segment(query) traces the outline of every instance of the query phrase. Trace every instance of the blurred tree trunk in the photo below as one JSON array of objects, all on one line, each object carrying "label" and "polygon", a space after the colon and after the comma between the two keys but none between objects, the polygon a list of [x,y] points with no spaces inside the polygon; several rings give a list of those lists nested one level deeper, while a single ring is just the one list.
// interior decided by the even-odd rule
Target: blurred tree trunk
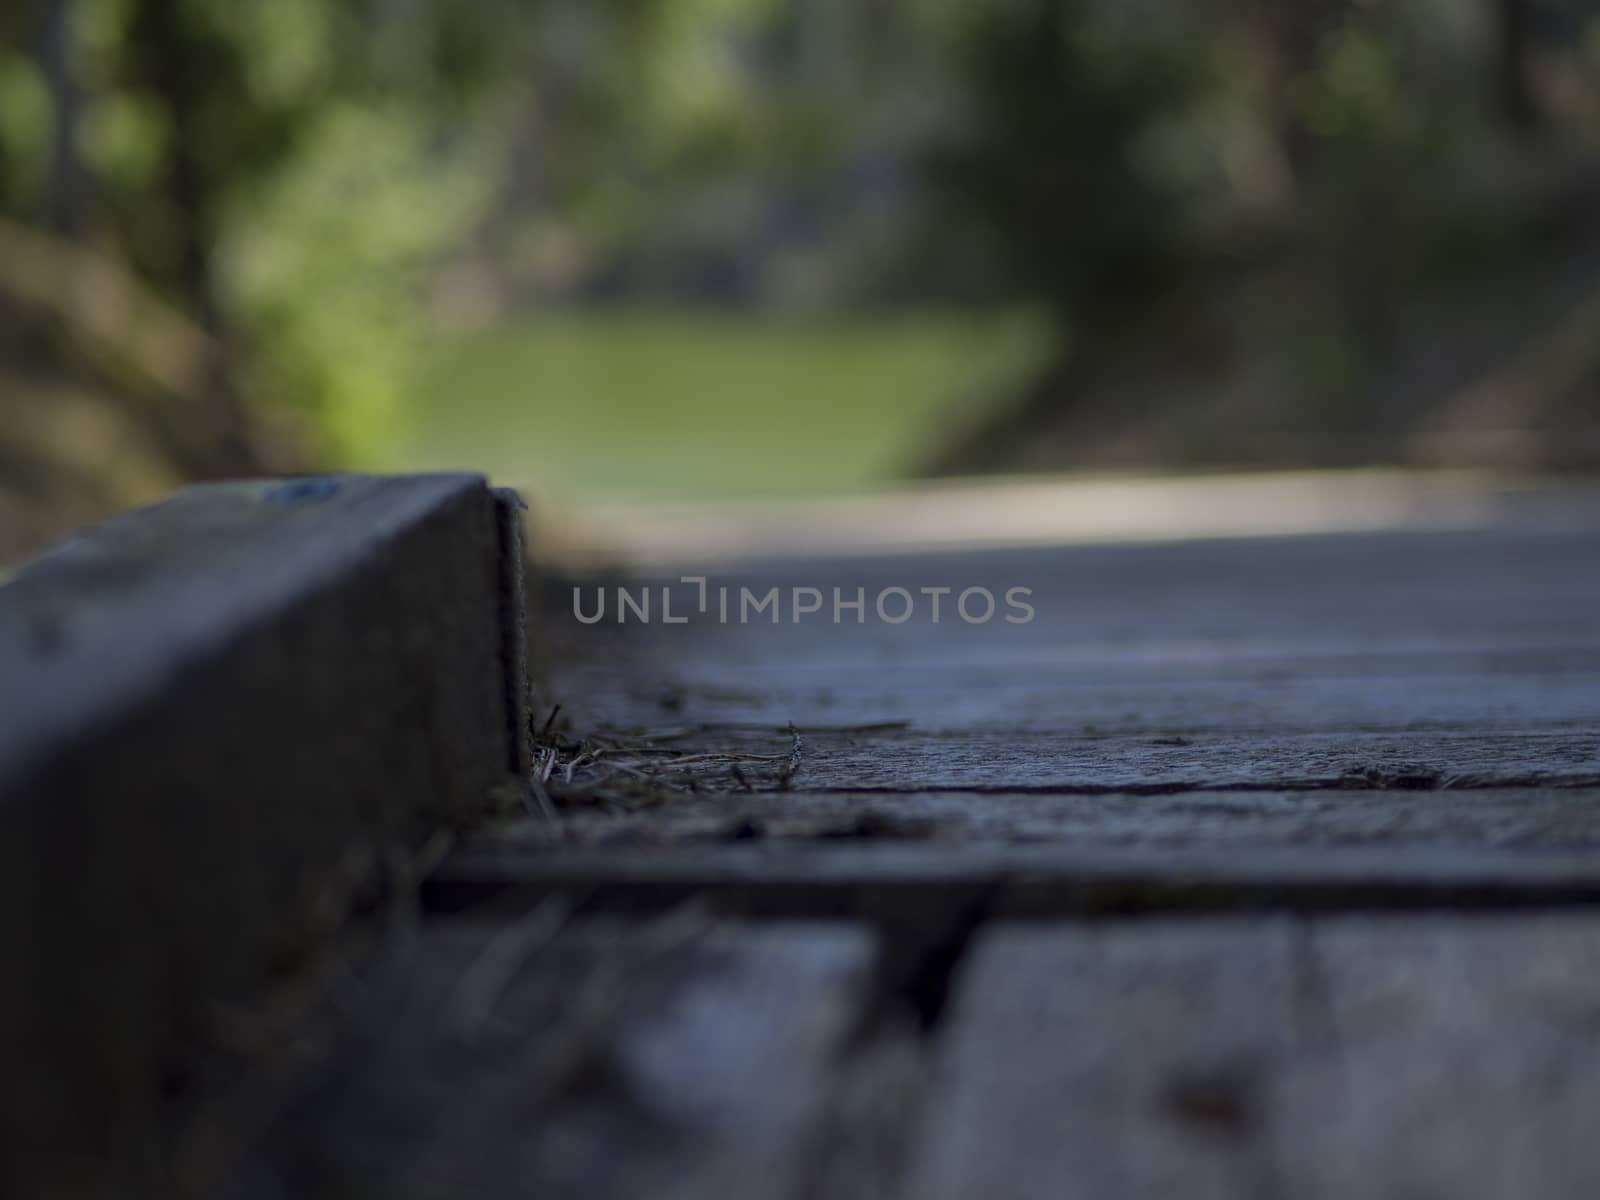
[{"label": "blurred tree trunk", "polygon": [[149,55],[149,81],[163,102],[171,125],[165,179],[175,238],[175,268],[178,285],[191,312],[213,337],[221,334],[223,321],[216,285],[212,251],[214,235],[214,204],[196,128],[202,105],[197,72],[203,69],[183,29],[181,16],[167,0],[147,0],[141,7]]},{"label": "blurred tree trunk", "polygon": [[1532,13],[1530,0],[1492,0],[1495,20],[1495,49],[1493,69],[1493,84],[1497,109],[1506,125],[1519,136],[1527,137],[1537,133],[1541,123],[1529,73],[1529,51],[1532,38]]},{"label": "blurred tree trunk", "polygon": [[1315,156],[1315,141],[1293,99],[1296,82],[1315,70],[1323,40],[1344,23],[1352,0],[1265,0],[1261,7],[1268,44],[1273,48],[1272,95],[1274,123],[1290,174],[1296,185],[1303,183]]},{"label": "blurred tree trunk", "polygon": [[40,62],[52,102],[52,131],[48,217],[51,228],[60,236],[73,241],[82,235],[86,212],[85,175],[76,140],[82,99],[75,75],[74,0],[44,0]]},{"label": "blurred tree trunk", "polygon": [[214,251],[217,234],[217,186],[209,174],[201,127],[205,103],[203,74],[208,68],[186,26],[182,5],[172,0],[142,0],[135,18],[146,55],[146,79],[167,110],[170,131],[165,177],[168,204],[175,243],[174,277],[183,303],[209,337],[212,351],[205,366],[203,386],[210,412],[210,428],[204,432],[208,461],[200,473],[216,476],[257,473],[267,467],[252,418],[241,398],[230,365],[230,332],[220,294]]}]

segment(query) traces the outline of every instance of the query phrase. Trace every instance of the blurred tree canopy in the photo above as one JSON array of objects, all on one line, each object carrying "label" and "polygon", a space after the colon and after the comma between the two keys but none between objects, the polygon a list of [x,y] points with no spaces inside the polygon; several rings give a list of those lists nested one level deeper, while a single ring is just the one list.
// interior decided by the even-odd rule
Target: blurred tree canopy
[{"label": "blurred tree canopy", "polygon": [[1540,422],[1569,451],[1595,436],[1600,108],[1600,25],[1593,0],[1205,0],[1179,6],[1147,0],[271,0],[14,0],[0,11],[0,380],[6,405],[0,471],[40,479],[39,455],[81,452],[57,498],[120,472],[151,481],[378,456],[429,324],[483,320],[516,305],[654,301],[770,310],[1027,303],[1048,313],[1060,348],[1046,371],[932,465],[959,470],[1131,460],[1230,463],[1449,457],[1446,442]]},{"label": "blurred tree canopy", "polygon": [[1306,0],[1297,4],[1204,0],[1180,9],[1132,0],[995,0],[968,8],[960,71],[969,122],[950,141],[937,184],[1014,289],[1036,297],[1058,315],[1060,354],[1040,380],[934,465],[959,471],[1161,462],[1214,464],[1492,461],[1516,466],[1600,463],[1600,160],[1600,20],[1593,0]]},{"label": "blurred tree canopy", "polygon": [[[322,460],[357,461],[380,452],[432,298],[558,292],[587,296],[752,290],[738,268],[745,183],[759,176],[770,190],[813,187],[831,122],[838,127],[846,99],[822,103],[829,63],[815,61],[805,4],[767,0],[293,0],[246,6],[222,0],[19,0],[0,13],[0,219],[54,263],[58,287],[41,307],[35,258],[0,263],[0,296],[30,323],[3,357],[10,363],[52,361],[105,382],[105,360],[140,361],[138,346],[111,344],[82,281],[112,275],[148,302],[192,323],[190,370],[155,381],[112,370],[116,387],[158,393],[129,400],[126,414],[180,475],[229,473]],[[793,222],[825,222],[805,201],[789,205]]]},{"label": "blurred tree canopy", "polygon": [[[349,5],[321,0],[281,0],[247,7],[215,0],[29,0],[7,7],[0,57],[0,91],[8,117],[0,131],[0,200],[8,217],[104,255],[194,322],[209,344],[208,365],[190,385],[204,392],[214,420],[195,446],[171,446],[184,470],[238,471],[318,450],[347,451],[374,434],[390,384],[383,365],[403,344],[405,278],[461,230],[467,200],[438,143],[472,103],[474,81],[484,77],[499,53],[487,4]],[[270,445],[245,398],[313,417],[298,428],[314,440],[297,451]],[[411,7],[404,38],[384,38],[380,11]]]}]

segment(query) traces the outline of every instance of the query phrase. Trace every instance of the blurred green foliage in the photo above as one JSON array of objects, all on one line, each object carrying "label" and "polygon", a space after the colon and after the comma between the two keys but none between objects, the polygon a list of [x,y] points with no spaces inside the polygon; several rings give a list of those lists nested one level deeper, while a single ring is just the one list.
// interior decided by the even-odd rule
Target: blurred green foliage
[{"label": "blurred green foliage", "polygon": [[[479,459],[512,427],[559,426],[586,409],[598,423],[573,443],[599,455],[631,401],[565,395],[579,359],[618,364],[601,386],[645,390],[655,371],[682,381],[656,389],[655,416],[627,418],[658,441],[675,425],[712,445],[729,409],[696,405],[702,378],[791,379],[793,397],[901,362],[886,395],[928,388],[926,404],[896,399],[901,454],[843,422],[834,432],[882,471],[916,456],[956,469],[1119,461],[1332,461],[1392,452],[1400,433],[1572,421],[1596,406],[1582,318],[1600,271],[1600,27],[1593,0],[1200,0],[1180,6],[1145,0],[271,0],[15,0],[0,12],[0,223],[59,240],[60,280],[52,292],[0,261],[1,356],[12,378],[57,376],[139,396],[118,417],[179,476],[339,461],[384,466],[410,453],[409,409],[444,396],[452,372],[507,400],[421,414],[430,438],[475,453],[444,427],[474,428]],[[182,369],[157,368],[136,386],[103,364],[166,360],[99,344],[141,333],[79,275],[149,292],[139,309],[187,316]],[[996,333],[994,362],[1033,362],[1031,380],[997,368],[969,387],[945,366],[961,316],[1048,313],[1046,354]],[[970,422],[946,406],[963,389],[986,411]],[[673,307],[724,313],[703,325],[659,316]],[[851,321],[882,335],[869,351],[839,332]],[[894,313],[924,314],[921,334],[896,329]],[[793,334],[824,313],[835,335]],[[684,463],[717,460],[678,440]]]},{"label": "blurred green foliage", "polygon": [[957,71],[966,119],[940,145],[936,193],[982,269],[997,271],[1001,293],[1025,292],[1058,314],[1058,356],[1018,398],[936,462],[941,469],[1041,468],[1149,462],[1209,464],[1491,461],[1504,465],[1600,464],[1600,351],[1583,363],[1566,354],[1559,391],[1536,383],[1548,345],[1600,344],[1600,330],[1588,327],[1600,286],[1600,145],[1594,137],[1600,82],[1588,50],[1600,20],[1593,0],[1315,0],[1281,5],[1215,0],[1180,7],[1096,0],[991,0],[968,8]]},{"label": "blurred green foliage", "polygon": [[[215,369],[201,386],[242,425],[258,410],[282,409],[300,417],[301,454],[345,458],[379,443],[404,377],[406,348],[415,338],[420,273],[466,232],[478,187],[439,144],[466,112],[496,60],[479,5],[423,4],[412,17],[418,36],[397,44],[373,35],[361,6],[310,0],[239,6],[220,0],[27,0],[7,8],[0,92],[12,98],[0,127],[0,195],[6,214],[124,262],[152,291],[190,314],[217,346]],[[251,448],[245,459],[218,463],[227,470],[275,458],[248,429],[232,433]]]}]

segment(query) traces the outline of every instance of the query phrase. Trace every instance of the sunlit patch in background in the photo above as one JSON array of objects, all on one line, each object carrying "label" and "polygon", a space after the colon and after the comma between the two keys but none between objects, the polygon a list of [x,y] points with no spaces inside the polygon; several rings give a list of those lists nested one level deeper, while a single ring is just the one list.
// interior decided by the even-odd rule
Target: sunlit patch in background
[{"label": "sunlit patch in background", "polygon": [[589,500],[608,498],[816,494],[879,484],[912,471],[951,434],[1037,369],[1048,348],[1042,321],[1024,314],[928,313],[843,319],[764,319],[753,315],[650,311],[530,316],[444,340],[414,399],[414,433],[395,463],[416,470],[472,465],[535,493]]}]

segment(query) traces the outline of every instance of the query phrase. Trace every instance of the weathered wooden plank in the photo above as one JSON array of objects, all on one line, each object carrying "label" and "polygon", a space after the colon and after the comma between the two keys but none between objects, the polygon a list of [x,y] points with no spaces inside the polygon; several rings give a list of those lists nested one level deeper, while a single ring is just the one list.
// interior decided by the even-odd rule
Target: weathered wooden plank
[{"label": "weathered wooden plank", "polygon": [[[1592,664],[1600,633],[1600,531],[1581,527],[1559,533],[1404,533],[1244,542],[1195,542],[1136,547],[1050,547],[1004,552],[785,562],[705,573],[713,596],[728,588],[732,616],[723,623],[716,602],[698,614],[698,586],[678,582],[678,573],[634,581],[653,590],[675,586],[675,611],[689,623],[623,626],[685,664],[685,678],[761,690],[776,685],[829,687],[835,674],[847,683],[870,670],[891,670],[896,688],[930,669],[1043,666],[1110,677],[1123,670],[1148,679],[1152,670],[1254,670],[1280,660],[1290,667],[1367,662],[1373,675],[1426,674],[1429,662],[1503,661],[1507,654],[1576,651]],[[1013,587],[1029,588],[1035,618],[1025,624],[967,624],[951,615],[952,597],[974,586],[1000,598]],[[906,589],[921,601],[904,625],[877,621],[873,599],[888,586]],[[766,615],[740,622],[738,604],[742,588],[760,596],[775,588],[785,606],[776,625]],[[819,589],[830,608],[796,623],[792,617],[794,589]],[[860,589],[868,607],[859,625],[853,610],[832,622],[834,589],[848,600]],[[949,588],[939,622],[934,622],[926,587]],[[579,630],[568,603],[552,607],[552,619]],[[614,596],[605,623],[591,631],[616,630]],[[594,584],[589,584],[585,608],[594,612]]]},{"label": "weathered wooden plank", "polygon": [[[719,624],[716,608],[682,626],[653,626],[653,631],[680,642],[696,641],[712,663],[726,666],[788,646],[795,661],[810,657],[850,665],[852,633],[870,631],[874,660],[885,660],[913,644],[944,662],[977,661],[1027,645],[1080,656],[1092,648],[1100,660],[1157,661],[1200,654],[1223,658],[1230,648],[1252,657],[1273,646],[1280,652],[1342,654],[1401,648],[1421,650],[1501,644],[1594,644],[1600,583],[1600,528],[1586,518],[1563,530],[1423,532],[1098,547],[1059,547],[898,555],[869,559],[796,559],[705,571],[691,566],[638,579],[656,590],[697,569],[712,590],[727,586],[734,603],[732,622]],[[920,598],[924,587],[987,588],[998,597],[1014,586],[1030,587],[1036,615],[1032,623],[968,625],[952,617],[947,597],[940,625],[931,624],[931,600],[923,600],[915,618],[898,626],[875,621],[869,606],[882,588],[904,587]],[[870,609],[861,625],[849,610],[837,626],[826,615],[793,623],[787,606],[780,621],[738,621],[738,591],[816,587],[830,600],[836,585],[850,598],[862,587]],[[678,582],[680,614],[698,589]]]},{"label": "weathered wooden plank", "polygon": [[1199,923],[1036,930],[997,929],[980,936],[946,1015],[930,1086],[926,1122],[903,1195],[910,1200],[987,1197],[1092,1197],[1096,1200],[1177,1195],[1216,1198],[1300,1193],[1273,1189],[1270,1160],[1252,1140],[1260,1114],[1259,1077],[1295,1053],[1294,982],[1284,922],[1258,922],[1243,926]]},{"label": "weathered wooden plank", "polygon": [[808,737],[795,784],[813,790],[987,791],[1034,790],[1085,792],[1332,788],[1352,786],[1574,786],[1600,783],[1600,733],[1593,725],[1561,729],[1474,729],[1282,734],[1209,733],[1170,737],[1115,737],[1051,732],[925,735],[912,730],[854,734],[822,732]]},{"label": "weathered wooden plank", "polygon": [[833,844],[914,843],[932,848],[997,843],[1069,843],[1121,846],[1311,846],[1394,845],[1569,849],[1600,847],[1600,788],[1512,788],[1395,790],[1351,788],[1326,790],[1083,794],[935,792],[695,792],[640,806],[608,805],[604,796],[570,796],[557,823],[540,815],[496,824],[473,839],[478,849],[589,846],[649,848],[753,841]]},{"label": "weathered wooden plank", "polygon": [[[1579,724],[1565,727],[1423,729],[1289,733],[1271,731],[1128,735],[1043,731],[932,734],[898,727],[800,729],[804,745],[791,784],[810,791],[893,792],[1037,792],[1089,794],[1360,789],[1461,789],[1541,786],[1570,788],[1600,785],[1600,725]],[[792,748],[792,734],[759,723],[746,730],[715,729],[670,744],[683,753],[753,753],[782,756]],[[690,775],[707,788],[731,790],[743,787],[726,764],[701,762]],[[670,759],[660,758],[661,769],[670,771]]]},{"label": "weathered wooden plank", "polygon": [[1600,922],[1592,914],[1508,918],[1416,917],[1401,921],[1355,918],[997,928],[982,936],[963,970],[945,1020],[920,1147],[903,1193],[907,1197],[1249,1195],[1502,1198],[1588,1196],[1600,1185],[1600,1083],[1592,1069],[1600,978]]},{"label": "weathered wooden plank", "polygon": [[[817,674],[782,663],[777,683],[751,687],[748,671],[712,672],[687,661],[669,678],[650,681],[620,668],[569,674],[566,686],[585,699],[591,720],[618,725],[670,725],[674,712],[691,712],[698,724],[822,727],[902,723],[920,733],[1062,733],[1123,737],[1222,734],[1480,730],[1501,733],[1556,730],[1600,724],[1600,652],[1552,649],[1542,654],[1470,655],[1432,662],[1371,657],[1312,662],[1275,659],[1246,664],[1234,660],[1202,668],[1177,664],[1113,670],[1082,664],[1037,662],[961,667],[840,668]],[[670,713],[655,701],[670,696]]]},{"label": "weathered wooden plank", "polygon": [[112,521],[59,547],[0,588],[0,978],[18,982],[0,992],[0,1157],[7,1194],[97,1194],[152,1166],[166,1103],[183,1071],[183,1045],[204,1029],[216,1005],[237,996],[301,944],[309,924],[340,915],[357,880],[401,859],[431,829],[472,819],[526,763],[523,670],[513,623],[520,558],[497,498],[479,477],[329,478],[209,485]]},{"label": "weathered wooden plank", "polygon": [[[917,964],[919,1004],[939,991],[949,932],[976,927],[977,952],[955,976],[957,1005],[925,1005],[944,1071],[904,1195],[1490,1195],[1497,1165],[1516,1160],[1517,1147],[1486,1139],[1476,1158],[1453,1147],[1449,1088],[1398,1084],[1384,1070],[1389,1061],[1426,1080],[1431,1045],[1470,1083],[1471,1048],[1515,1040],[1526,1017],[1516,996],[1504,995],[1465,1021],[1449,997],[1483,972],[1512,978],[1538,973],[1514,952],[1514,930],[1548,928],[1551,908],[1600,903],[1600,536],[1582,525],[1532,535],[1525,530],[788,562],[711,573],[710,586],[876,590],[1032,587],[1036,620],[1027,625],[718,622],[578,630],[569,612],[556,610],[590,652],[563,658],[556,697],[579,715],[575,736],[609,722],[615,757],[648,774],[671,770],[659,747],[785,756],[793,720],[804,741],[799,769],[780,791],[747,762],[739,774],[726,759],[701,758],[678,781],[696,790],[653,790],[626,772],[594,770],[564,797],[563,820],[514,823],[470,844],[446,864],[427,896],[444,909],[495,897],[511,910],[566,896],[646,912],[701,896],[714,910],[870,918],[892,945],[939,946]],[[1592,1114],[1585,1092],[1541,1074],[1558,1058],[1577,1062],[1579,1037],[1535,1035],[1482,1075],[1487,1100],[1472,1121],[1491,1126],[1522,1086],[1544,1087],[1544,1131],[1506,1122],[1526,1152],[1567,1155],[1578,1175],[1525,1175],[1544,1195],[1582,1173],[1563,1132]],[[1368,999],[1355,982],[1372,969],[1381,979],[1418,953],[1439,967],[1406,975],[1418,1020],[1346,1062],[1336,1048],[1393,997]],[[1521,908],[1502,951],[1462,933],[1455,967],[1448,956],[1387,935],[1440,910],[1466,929],[1491,909]],[[1401,909],[1383,924],[1341,924],[1328,914]],[[1584,985],[1560,983],[1562,1013],[1587,1013]],[[1539,962],[1583,961],[1582,945],[1535,952]],[[669,736],[629,759],[630,738],[642,730]],[[1408,1161],[1405,1131],[1425,1130]]]},{"label": "weathered wooden plank", "polygon": [[1600,918],[1587,914],[1473,921],[1436,917],[1390,922],[1333,920],[1313,925],[1301,966],[1320,1050],[1293,1060],[1272,1093],[1272,1146],[1279,1171],[1294,1195],[1311,1198],[1361,1195],[1386,1200],[1425,1195],[1471,1198],[1578,1197],[1600,1195],[1600,1073],[1594,1069],[1600,1038]]},{"label": "weathered wooden plank", "polygon": [[[828,726],[901,719],[921,733],[1346,733],[1479,728],[1506,735],[1594,726],[1600,708],[1600,534],[1581,527],[1542,533],[1407,534],[907,556],[880,560],[792,561],[708,575],[707,588],[766,595],[774,587],[785,605],[780,621],[728,619],[694,612],[697,588],[667,577],[635,582],[657,594],[658,620],[620,630],[636,653],[568,666],[569,696],[595,719],[621,725],[693,721]],[[828,613],[792,620],[794,588],[872,597],[885,588],[986,588],[998,597],[1014,586],[1028,586],[1035,615],[1028,624],[965,624],[946,610],[936,625],[926,599],[904,625]],[[659,590],[673,585],[682,625],[660,623]],[[551,617],[573,634],[599,634],[577,624],[569,608],[557,605]]]},{"label": "weathered wooden plank", "polygon": [[503,927],[435,925],[400,972],[370,1003],[367,1022],[330,1072],[284,1111],[251,1167],[234,1180],[241,1193],[263,1200],[318,1196],[558,1198],[802,1196],[825,1120],[833,1072],[872,981],[873,937],[843,925],[781,923],[757,927],[729,926],[688,908],[649,923],[579,922],[563,929],[561,911],[547,907]]}]

